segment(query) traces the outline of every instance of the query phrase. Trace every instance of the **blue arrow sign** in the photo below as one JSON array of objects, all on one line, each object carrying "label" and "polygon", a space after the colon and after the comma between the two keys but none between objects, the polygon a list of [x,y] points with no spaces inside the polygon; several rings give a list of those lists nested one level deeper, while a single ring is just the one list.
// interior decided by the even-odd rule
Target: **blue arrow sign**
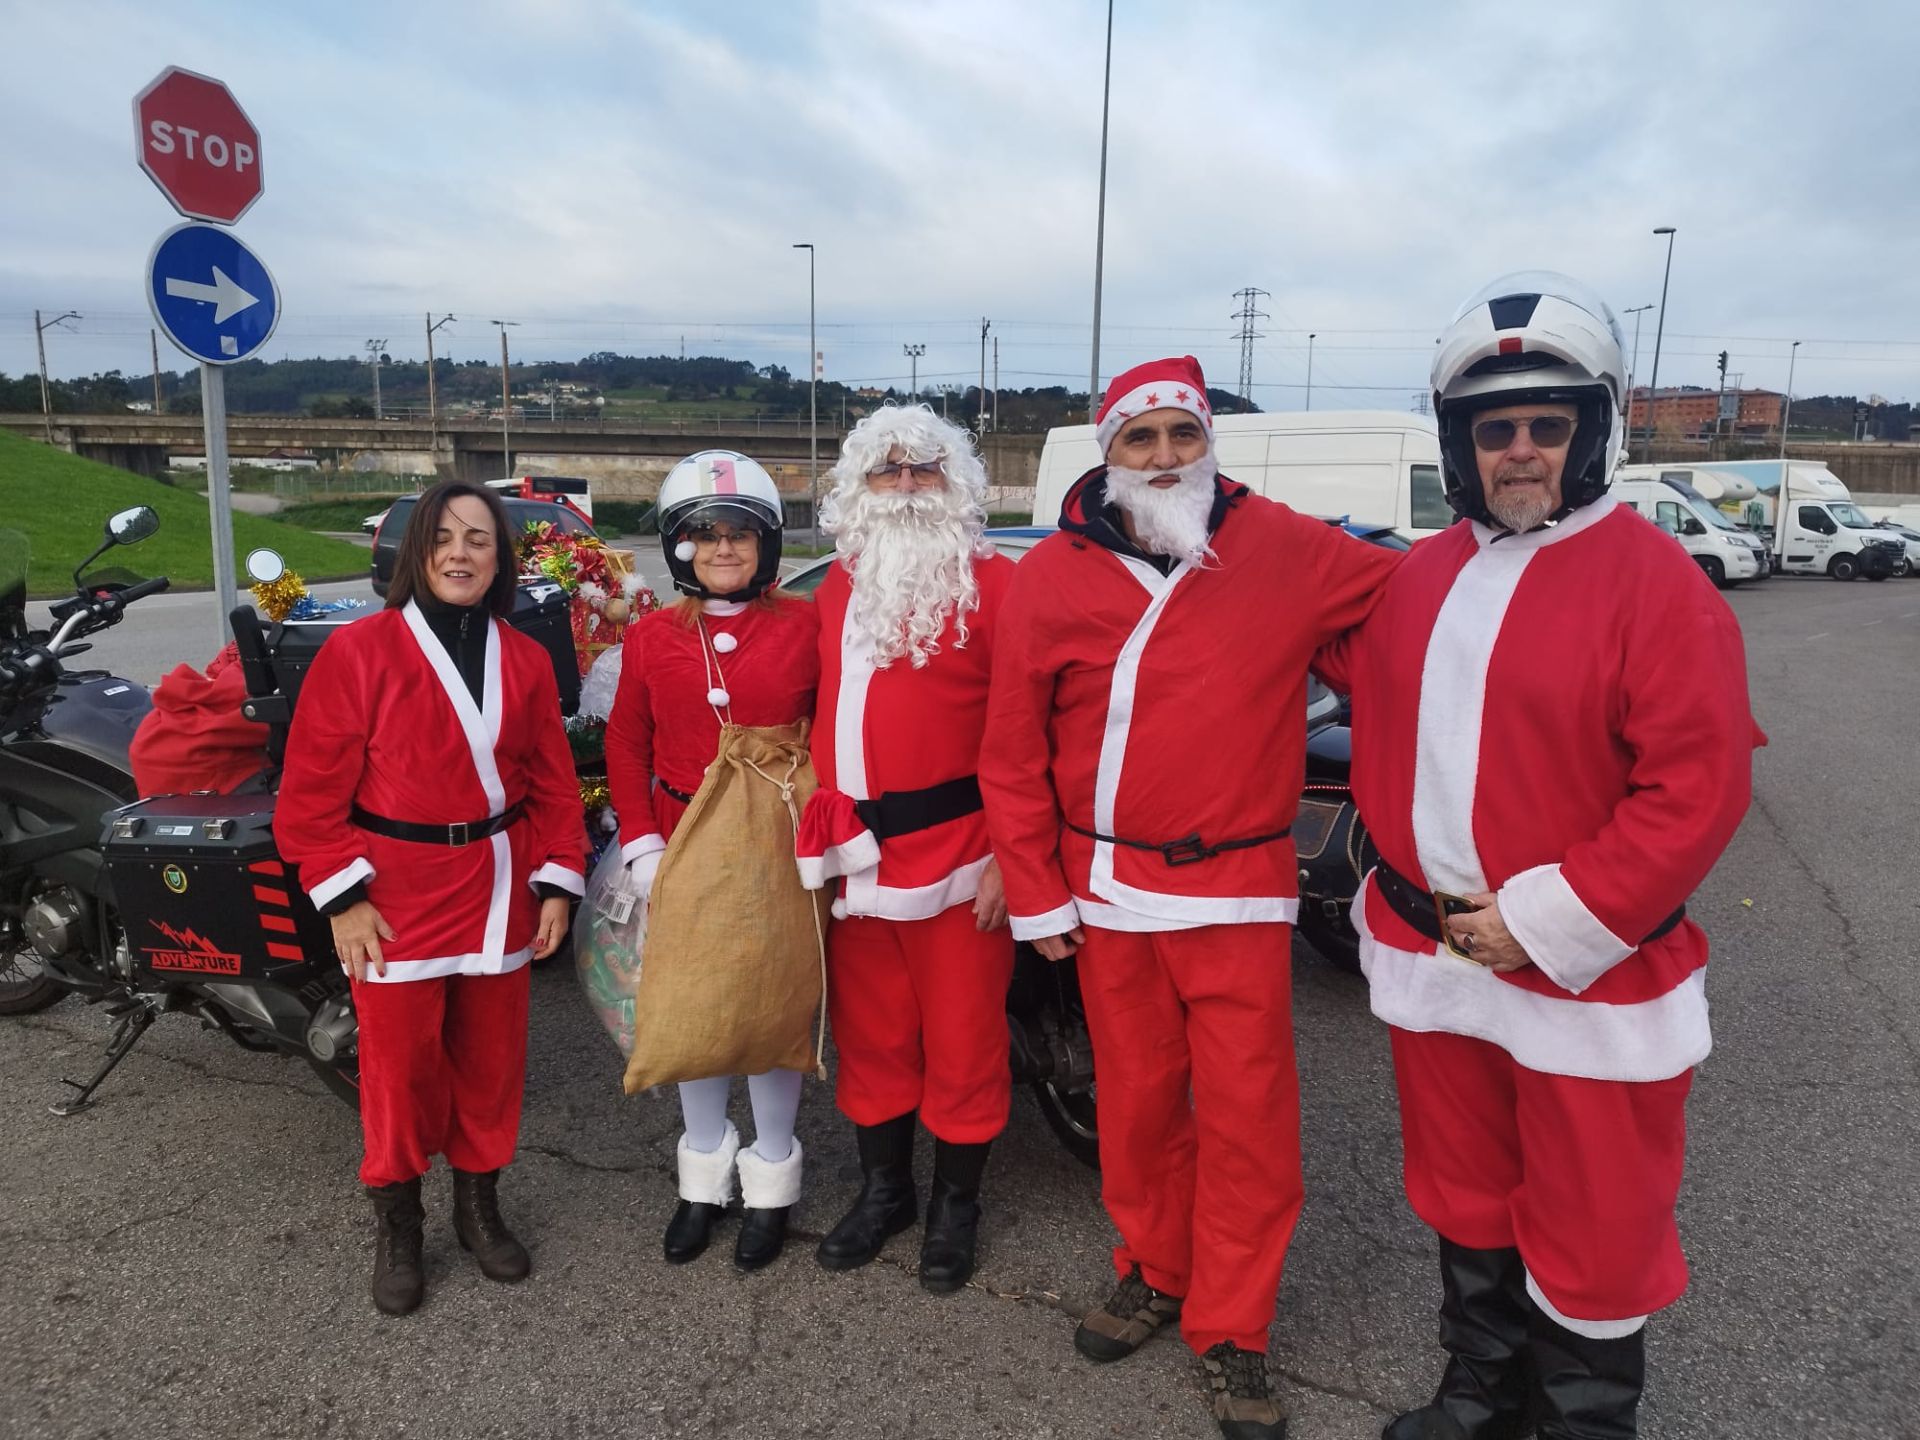
[{"label": "blue arrow sign", "polygon": [[262,262],[227,229],[207,224],[185,223],[163,233],[153,250],[148,264],[147,293],[156,323],[179,349],[205,363],[224,366],[247,358],[264,346],[278,323],[281,299],[275,280]]}]

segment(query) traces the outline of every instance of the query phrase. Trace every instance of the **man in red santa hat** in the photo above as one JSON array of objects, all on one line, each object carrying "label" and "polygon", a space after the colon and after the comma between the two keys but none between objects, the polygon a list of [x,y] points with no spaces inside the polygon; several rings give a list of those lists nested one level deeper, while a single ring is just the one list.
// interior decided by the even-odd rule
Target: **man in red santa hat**
[{"label": "man in red santa hat", "polygon": [[1205,380],[1195,359],[1159,359],[1121,374],[1107,390],[1095,429],[1106,459],[1069,490],[1059,528],[1020,564],[999,627],[981,782],[1015,933],[1055,961],[1074,953],[1097,1057],[1103,1198],[1120,1234],[1115,1294],[1080,1325],[1075,1344],[1092,1361],[1123,1359],[1173,1317],[1204,1365],[1223,1433],[1240,1438],[1283,1436],[1286,1414],[1270,1390],[1264,1359],[1286,1249],[1301,1207],[1298,1095],[1291,1031],[1289,954],[1298,871],[1289,833],[1303,780],[1307,667],[1316,650],[1364,618],[1397,557],[1260,496],[1218,473]]},{"label": "man in red santa hat", "polygon": [[852,1208],[819,1244],[819,1261],[835,1271],[864,1265],[918,1216],[912,1157],[916,1115],[934,1137],[934,1171],[920,1261],[920,1283],[935,1294],[958,1290],[974,1270],[980,1186],[991,1140],[1004,1128],[1010,1101],[1009,1044],[1004,1008],[1013,960],[999,872],[991,856],[977,778],[997,618],[1013,567],[983,540],[985,470],[966,433],[917,405],[885,407],[860,422],[845,440],[823,516],[841,557],[819,589],[821,676],[812,754],[821,786],[803,818],[798,849],[808,885],[837,884],[828,945],[829,1006],[838,1055],[837,1103],[855,1125],[864,1184]]},{"label": "man in red santa hat", "polygon": [[1728,607],[1680,546],[1605,492],[1622,450],[1623,357],[1618,328],[1607,305],[1568,277],[1536,272],[1495,281],[1464,307],[1437,347],[1432,376],[1447,497],[1461,520],[1408,555],[1368,623],[1321,658],[1319,671],[1354,698],[1355,797],[1381,857],[1354,909],[1374,1013],[1391,1025],[1409,1202],[1439,1236],[1445,1370],[1434,1400],[1388,1425],[1387,1440],[1502,1440],[1537,1431],[1542,1440],[1630,1438],[1644,1381],[1643,1322],[1682,1293],[1688,1276],[1674,1220],[1692,1069],[1709,1051],[1705,936],[1684,907],[1730,840],[1750,800],[1753,727],[1740,629]]}]

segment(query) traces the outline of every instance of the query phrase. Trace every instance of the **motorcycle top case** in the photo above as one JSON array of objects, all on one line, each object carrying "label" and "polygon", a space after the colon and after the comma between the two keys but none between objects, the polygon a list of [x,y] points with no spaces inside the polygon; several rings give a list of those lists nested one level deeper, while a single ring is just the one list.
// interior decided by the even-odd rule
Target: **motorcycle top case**
[{"label": "motorcycle top case", "polygon": [[315,910],[273,844],[273,796],[194,794],[151,798],[111,813],[101,843],[136,970],[144,984],[225,983],[297,985],[337,964],[329,923]]}]

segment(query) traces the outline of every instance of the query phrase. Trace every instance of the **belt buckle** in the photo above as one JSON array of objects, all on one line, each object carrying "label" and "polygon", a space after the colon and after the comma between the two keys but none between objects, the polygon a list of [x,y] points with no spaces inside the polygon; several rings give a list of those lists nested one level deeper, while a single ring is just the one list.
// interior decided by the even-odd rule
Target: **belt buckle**
[{"label": "belt buckle", "polygon": [[1196,832],[1186,837],[1164,843],[1159,847],[1166,863],[1173,866],[1195,863],[1209,858],[1210,852]]},{"label": "belt buckle", "polygon": [[1431,893],[1440,934],[1440,941],[1448,951],[1456,957],[1477,965],[1482,964],[1472,952],[1461,948],[1447,924],[1448,916],[1475,912],[1477,908],[1465,897],[1449,892],[1436,890]]},{"label": "belt buckle", "polygon": [[470,843],[472,837],[470,833],[471,827],[470,822],[456,822],[448,825],[448,838],[447,842],[450,846],[463,847]]}]

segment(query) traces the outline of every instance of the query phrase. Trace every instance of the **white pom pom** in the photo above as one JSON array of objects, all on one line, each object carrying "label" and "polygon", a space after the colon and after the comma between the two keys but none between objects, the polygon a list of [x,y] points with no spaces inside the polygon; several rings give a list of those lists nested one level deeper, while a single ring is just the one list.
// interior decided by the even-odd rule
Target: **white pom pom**
[{"label": "white pom pom", "polygon": [[689,563],[695,558],[696,548],[692,541],[683,540],[675,546],[675,556],[681,563]]},{"label": "white pom pom", "polygon": [[730,694],[726,689],[719,687],[714,687],[707,692],[707,700],[710,705],[717,707],[727,707],[730,703]]},{"label": "white pom pom", "polygon": [[738,643],[737,637],[730,633],[722,632],[714,636],[712,642],[714,650],[722,654],[732,653],[737,647]]},{"label": "white pom pom", "polygon": [[844,897],[833,901],[830,908],[831,915],[837,919],[845,919],[848,915],[848,907]]}]

